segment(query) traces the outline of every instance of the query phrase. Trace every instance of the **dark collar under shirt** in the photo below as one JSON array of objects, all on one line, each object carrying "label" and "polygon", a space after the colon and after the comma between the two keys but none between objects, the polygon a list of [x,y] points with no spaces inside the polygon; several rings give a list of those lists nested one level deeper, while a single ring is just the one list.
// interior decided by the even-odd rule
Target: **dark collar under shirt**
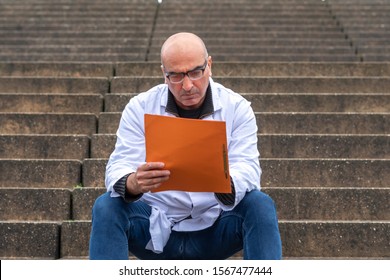
[{"label": "dark collar under shirt", "polygon": [[166,112],[172,113],[176,116],[184,118],[200,119],[205,117],[214,113],[214,108],[213,104],[211,88],[209,84],[206,93],[204,101],[200,107],[196,109],[188,110],[180,108],[176,103],[173,95],[171,91],[168,89],[168,99],[166,108]]}]

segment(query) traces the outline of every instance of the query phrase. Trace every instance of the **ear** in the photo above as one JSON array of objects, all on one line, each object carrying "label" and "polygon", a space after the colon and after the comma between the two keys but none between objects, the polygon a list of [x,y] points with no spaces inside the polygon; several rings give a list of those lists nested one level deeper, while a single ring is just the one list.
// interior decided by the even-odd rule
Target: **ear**
[{"label": "ear", "polygon": [[210,55],[208,58],[208,62],[209,72],[210,74],[208,75],[212,76],[212,69],[211,71],[212,67],[211,69],[212,63],[212,58]]},{"label": "ear", "polygon": [[162,75],[163,73],[164,83],[167,84],[168,84],[168,78],[166,77],[163,65],[161,65]]}]

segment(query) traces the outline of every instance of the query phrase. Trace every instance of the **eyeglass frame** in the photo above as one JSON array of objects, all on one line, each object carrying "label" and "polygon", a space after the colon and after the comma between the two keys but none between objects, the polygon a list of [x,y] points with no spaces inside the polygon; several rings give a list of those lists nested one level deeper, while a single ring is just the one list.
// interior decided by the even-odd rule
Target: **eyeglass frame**
[{"label": "eyeglass frame", "polygon": [[[191,81],[200,80],[204,75],[205,70],[207,67],[208,63],[207,58],[202,66],[198,66],[193,69],[186,72],[164,72],[165,76],[171,83],[178,84],[182,83],[186,75]],[[189,73],[194,72],[192,71],[197,71],[200,70],[202,71],[202,75],[198,78],[194,79],[190,77]],[[171,81],[169,76],[174,74],[176,75],[180,74],[182,75],[182,79],[180,81],[176,82]],[[163,64],[162,67],[164,68]]]}]

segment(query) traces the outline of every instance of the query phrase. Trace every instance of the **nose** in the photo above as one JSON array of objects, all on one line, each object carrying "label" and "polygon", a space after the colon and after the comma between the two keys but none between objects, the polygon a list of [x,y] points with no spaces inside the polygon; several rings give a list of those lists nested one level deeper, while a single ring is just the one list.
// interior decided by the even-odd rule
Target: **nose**
[{"label": "nose", "polygon": [[186,75],[185,74],[182,84],[182,88],[186,91],[192,90],[190,89],[193,87],[193,83],[191,79]]}]

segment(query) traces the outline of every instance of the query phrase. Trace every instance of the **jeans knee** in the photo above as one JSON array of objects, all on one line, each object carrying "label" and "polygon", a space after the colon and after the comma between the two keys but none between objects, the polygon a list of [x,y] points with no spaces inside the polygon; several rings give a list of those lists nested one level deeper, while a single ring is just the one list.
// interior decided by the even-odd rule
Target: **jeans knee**
[{"label": "jeans knee", "polygon": [[251,215],[260,216],[272,218],[276,218],[276,206],[274,200],[268,195],[258,190],[254,190],[247,193],[240,203],[241,209],[243,209],[246,213],[250,213]]},{"label": "jeans knee", "polygon": [[114,210],[113,204],[117,203],[118,198],[112,198],[108,192],[103,194],[96,199],[92,209],[92,218],[94,219],[98,218],[99,219],[106,219],[111,217]]}]

